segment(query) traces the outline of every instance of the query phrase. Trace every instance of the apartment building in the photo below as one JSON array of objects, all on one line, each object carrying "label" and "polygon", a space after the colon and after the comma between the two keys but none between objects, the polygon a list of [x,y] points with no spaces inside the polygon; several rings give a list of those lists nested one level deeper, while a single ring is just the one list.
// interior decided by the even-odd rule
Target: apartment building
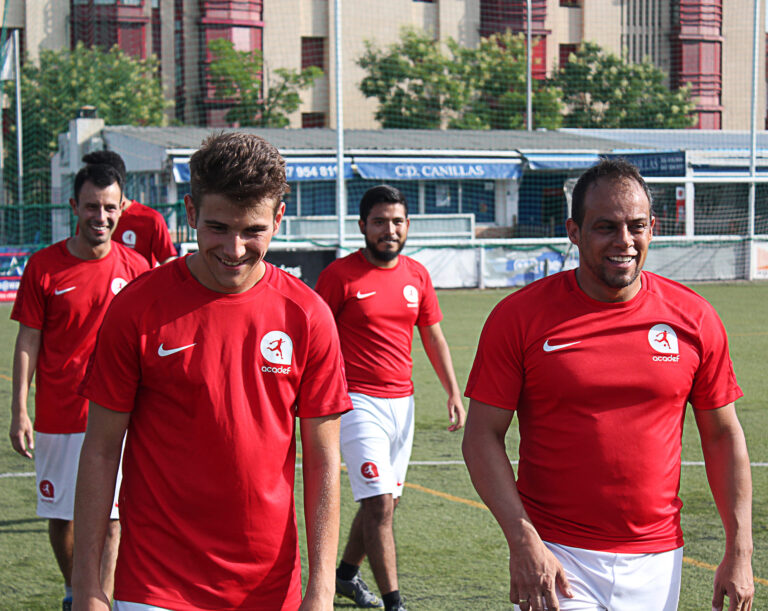
[{"label": "apartment building", "polygon": [[[269,88],[278,67],[298,69],[313,65],[323,68],[324,74],[304,96],[301,108],[291,118],[291,127],[336,127],[335,70],[335,0],[7,0],[3,26],[21,30],[24,47],[33,62],[40,48],[60,48],[81,42],[109,47],[115,44],[137,57],[159,56],[165,95],[176,102],[168,118],[189,124],[221,126],[226,109],[213,98],[213,92],[206,79],[207,43],[214,38],[227,37],[238,50],[262,50],[264,59],[263,86]],[[534,40],[534,78],[544,79],[583,41],[591,41],[636,63],[647,57],[668,74],[671,87],[689,83],[696,102],[696,127],[703,129],[749,129],[752,64],[753,0],[532,0],[531,23]],[[527,25],[526,0],[360,0],[354,3],[341,0],[343,125],[352,129],[376,128],[374,100],[364,98],[357,85],[365,74],[356,62],[365,49],[365,40],[383,47],[397,40],[402,27],[411,26],[430,31],[438,42],[453,38],[471,47],[483,36],[502,31],[525,32]],[[759,57],[759,116],[766,117],[765,41],[761,41]],[[758,20],[764,24],[764,6]]]}]

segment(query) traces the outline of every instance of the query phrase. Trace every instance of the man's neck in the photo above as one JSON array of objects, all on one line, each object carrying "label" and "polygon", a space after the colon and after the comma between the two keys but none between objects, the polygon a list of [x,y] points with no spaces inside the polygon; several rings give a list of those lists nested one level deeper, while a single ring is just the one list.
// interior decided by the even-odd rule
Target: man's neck
[{"label": "man's neck", "polygon": [[85,260],[92,260],[101,259],[107,256],[111,250],[111,240],[106,241],[105,243],[94,246],[90,245],[83,239],[81,233],[67,239],[66,245],[69,253],[78,258]]},{"label": "man's neck", "polygon": [[390,269],[396,267],[398,263],[399,259],[399,254],[394,259],[387,261],[382,260],[377,258],[373,256],[368,248],[363,248],[362,251],[363,255],[369,263],[375,266],[386,269]]}]

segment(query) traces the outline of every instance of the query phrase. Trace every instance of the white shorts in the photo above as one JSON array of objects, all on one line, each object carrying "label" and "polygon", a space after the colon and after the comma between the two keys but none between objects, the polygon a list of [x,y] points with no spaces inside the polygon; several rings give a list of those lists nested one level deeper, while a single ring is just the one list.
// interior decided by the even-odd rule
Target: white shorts
[{"label": "white shorts", "polygon": [[[37,516],[48,519],[57,519],[71,521],[74,515],[75,490],[80,453],[85,433],[65,434],[47,434],[37,432],[35,436],[36,443],[34,455],[37,487]],[[118,519],[117,496],[122,478],[121,465],[117,479],[110,519]]]},{"label": "white shorts", "polygon": [[385,494],[392,494],[393,498],[401,496],[412,448],[414,429],[414,396],[399,398],[380,398],[358,393],[349,393],[354,409],[341,416],[341,447],[355,501]]},{"label": "white shorts", "polygon": [[171,610],[164,608],[142,603],[138,603],[114,600],[113,605],[113,611],[171,611]]},{"label": "white shorts", "polygon": [[637,554],[600,552],[544,542],[563,566],[574,596],[571,600],[558,594],[561,611],[649,611],[676,611],[678,607],[682,569],[683,547],[668,552]]}]

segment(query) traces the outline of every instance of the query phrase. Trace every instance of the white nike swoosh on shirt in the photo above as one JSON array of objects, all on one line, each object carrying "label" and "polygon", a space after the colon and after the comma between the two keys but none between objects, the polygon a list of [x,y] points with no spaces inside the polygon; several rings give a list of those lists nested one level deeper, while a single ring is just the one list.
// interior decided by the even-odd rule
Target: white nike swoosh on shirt
[{"label": "white nike swoosh on shirt", "polygon": [[543,350],[546,352],[550,352],[565,348],[581,343],[581,341],[577,341],[563,344],[555,345],[550,344],[548,339],[546,340],[543,346]]},{"label": "white nike swoosh on shirt", "polygon": [[161,357],[165,357],[182,351],[192,347],[196,345],[196,343],[191,344],[177,348],[171,349],[165,349],[162,343],[158,349],[158,355]]},{"label": "white nike swoosh on shirt", "polygon": [[359,299],[364,299],[372,296],[376,294],[376,291],[375,291],[368,293],[362,293],[358,290],[356,297]]},{"label": "white nike swoosh on shirt", "polygon": [[59,290],[60,289],[54,289],[54,294],[58,296],[64,294],[73,290],[77,287],[73,286],[68,288]]}]

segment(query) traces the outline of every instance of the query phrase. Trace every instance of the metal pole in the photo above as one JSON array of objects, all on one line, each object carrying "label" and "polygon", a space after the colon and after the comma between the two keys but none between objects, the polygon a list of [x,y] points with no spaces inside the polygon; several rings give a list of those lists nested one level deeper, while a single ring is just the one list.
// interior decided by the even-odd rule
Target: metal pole
[{"label": "metal pole", "polygon": [[532,97],[532,26],[531,21],[532,5],[531,0],[526,0],[527,43],[526,47],[527,75],[527,89],[526,96],[527,106],[526,119],[527,131],[531,131],[533,122]]},{"label": "metal pole", "polygon": [[13,33],[14,55],[14,64],[16,88],[16,105],[17,127],[17,145],[18,183],[17,187],[18,195],[19,215],[19,241],[24,244],[24,221],[23,208],[21,208],[24,204],[24,193],[23,178],[24,174],[23,163],[23,139],[22,112],[20,78],[20,55],[19,32],[16,28]]},{"label": "metal pole", "polygon": [[341,256],[344,245],[346,209],[346,194],[344,172],[344,136],[342,84],[342,27],[341,0],[335,0],[335,67],[336,77],[335,81],[337,146],[336,165],[337,169],[336,184],[338,227],[338,256]]},{"label": "metal pole", "polygon": [[756,173],[756,154],[757,136],[756,132],[758,87],[758,65],[759,61],[758,50],[759,28],[759,8],[760,0],[754,0],[753,19],[753,43],[752,76],[751,117],[750,135],[751,139],[750,148],[750,177],[753,179],[749,188],[748,221],[747,279],[752,280],[754,275],[752,250],[755,231],[755,212],[756,184],[754,180]]}]

